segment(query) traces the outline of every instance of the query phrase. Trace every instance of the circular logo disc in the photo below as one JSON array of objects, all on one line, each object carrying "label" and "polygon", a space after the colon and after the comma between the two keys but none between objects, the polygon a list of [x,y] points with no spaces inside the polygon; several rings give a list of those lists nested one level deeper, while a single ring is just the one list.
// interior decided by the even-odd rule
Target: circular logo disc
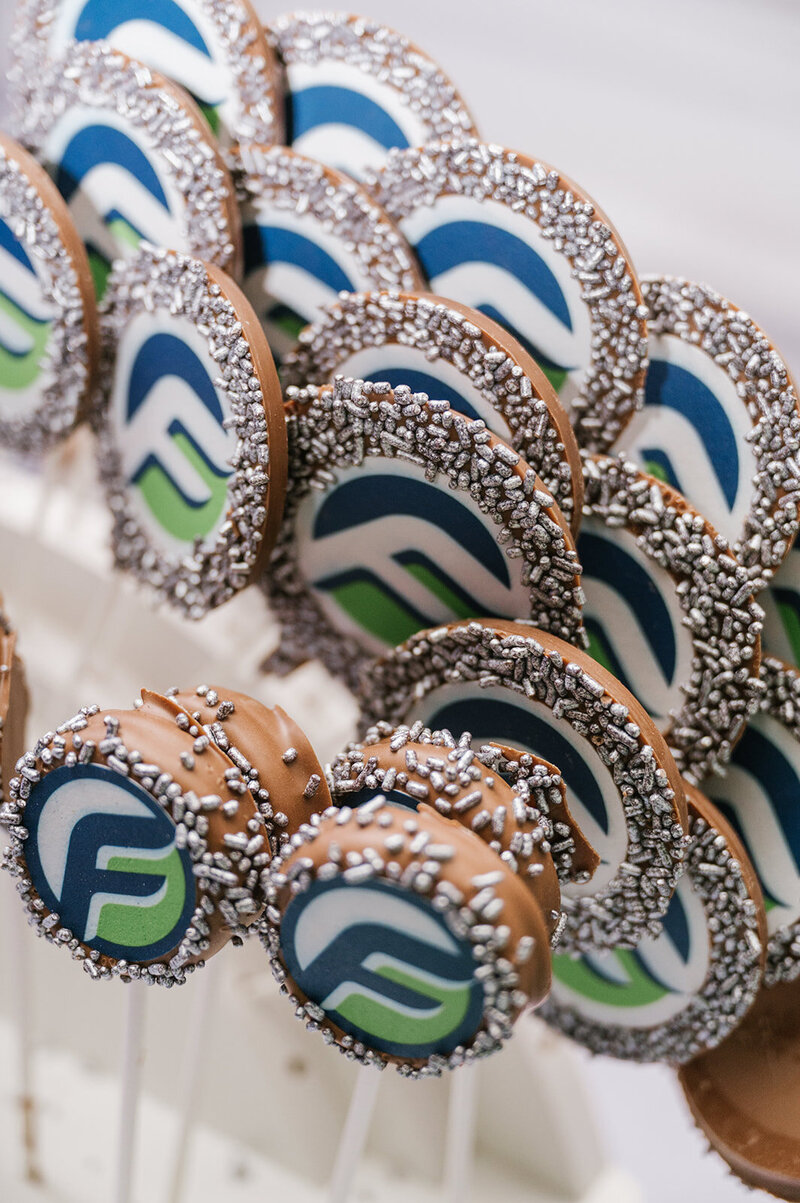
[{"label": "circular logo disc", "polygon": [[711,290],[681,279],[652,277],[642,281],[648,311],[649,353],[644,405],[619,440],[627,455],[649,472],[680,490],[729,542],[738,558],[749,568],[773,570],[783,561],[800,523],[794,467],[800,433],[800,408],[789,370],[766,336],[745,313]]},{"label": "circular logo disc", "polygon": [[436,297],[380,291],[339,297],[315,324],[302,333],[297,350],[283,363],[282,378],[288,386],[323,385],[338,375],[407,386],[434,399],[447,401],[456,412],[484,421],[489,429],[516,449],[549,489],[576,535],[582,509],[582,478],[574,432],[550,384],[533,360],[512,337],[478,311]]},{"label": "circular logo disc", "polygon": [[483,1018],[483,989],[474,975],[474,961],[470,944],[456,939],[428,902],[412,896],[408,890],[383,880],[356,886],[340,878],[331,882],[317,881],[289,904],[281,926],[281,948],[289,973],[306,996],[324,1009],[329,1018],[351,1036],[382,1052],[402,1058],[426,1058],[434,1054],[446,1055],[473,1038]]},{"label": "circular logo disc", "polygon": [[0,443],[22,452],[41,452],[70,433],[81,416],[91,387],[97,352],[97,320],[93,286],[85,251],[71,223],[66,205],[46,174],[26,151],[0,134],[0,314]]},{"label": "circular logo disc", "polygon": [[22,110],[48,60],[58,58],[77,41],[102,41],[178,84],[194,97],[223,148],[241,140],[280,142],[282,125],[277,87],[277,63],[249,0],[126,0],[122,4],[106,0],[22,0],[13,37],[14,59],[12,77],[18,107]]},{"label": "circular logo disc", "polygon": [[296,13],[277,18],[270,30],[284,65],[287,96],[287,144],[358,179],[368,170],[382,165],[391,147],[408,147],[475,134],[474,123],[461,97],[438,65],[402,36],[365,18],[343,14],[321,13]]},{"label": "circular logo disc", "polygon": [[191,254],[234,272],[239,257],[240,223],[232,182],[203,118],[187,96],[172,84],[103,44],[79,43],[72,45],[67,56],[44,69],[35,93],[26,101],[21,119],[22,139],[46,167],[68,205],[72,219],[87,249],[99,297],[104,294],[112,261],[133,256],[142,241]]},{"label": "circular logo disc", "polygon": [[25,858],[34,889],[45,904],[83,945],[111,957],[142,963],[162,957],[178,947],[192,918],[197,898],[190,854],[176,845],[176,828],[171,818],[146,791],[114,770],[97,764],[55,769],[33,788],[26,805],[25,817],[29,835],[25,845]]},{"label": "circular logo disc", "polygon": [[334,171],[284,148],[248,145],[237,151],[237,175],[244,223],[245,263],[244,289],[264,325],[273,352],[280,359],[296,346],[298,335],[309,322],[317,321],[340,293],[384,286],[414,289],[422,282],[413,254],[394,224],[361,186]]},{"label": "circular logo disc", "polygon": [[666,913],[661,935],[645,938],[634,951],[609,950],[574,958],[558,953],[554,956],[552,991],[541,1012],[542,1016],[594,1052],[640,1061],[668,1061],[681,1064],[724,1039],[750,1008],[760,987],[766,922],[761,893],[741,844],[710,803],[691,786],[687,787],[691,837],[686,866]]},{"label": "circular logo disc", "polygon": [[578,545],[586,597],[585,615],[591,654],[631,690],[659,726],[683,774],[695,784],[728,760],[748,715],[757,706],[761,613],[751,596],[752,578],[710,524],[671,487],[615,457],[584,456],[585,519]]},{"label": "circular logo disc", "polygon": [[102,322],[106,394],[96,408],[95,421],[100,440],[98,461],[114,520],[113,545],[118,566],[133,572],[193,618],[225,601],[246,584],[268,553],[282,512],[286,477],[286,436],[280,387],[264,336],[246,300],[232,282],[212,268],[174,253],[143,251],[133,263],[118,265],[111,278]]},{"label": "circular logo disc", "polygon": [[478,309],[513,334],[548,376],[573,422],[579,444],[594,450],[607,450],[641,402],[646,362],[646,324],[640,289],[625,249],[607,220],[585,193],[553,169],[517,153],[470,140],[461,143],[394,152],[369,185],[375,196],[398,225],[418,256],[431,291]]},{"label": "circular logo disc", "polygon": [[289,421],[291,465],[287,507],[281,534],[263,585],[282,622],[281,643],[271,663],[272,669],[293,667],[316,655],[358,691],[361,665],[422,627],[476,613],[523,615],[569,638],[582,638],[577,561],[568,527],[533,471],[482,426],[454,414],[445,403],[429,403],[426,395],[339,378],[331,389],[296,392]]}]

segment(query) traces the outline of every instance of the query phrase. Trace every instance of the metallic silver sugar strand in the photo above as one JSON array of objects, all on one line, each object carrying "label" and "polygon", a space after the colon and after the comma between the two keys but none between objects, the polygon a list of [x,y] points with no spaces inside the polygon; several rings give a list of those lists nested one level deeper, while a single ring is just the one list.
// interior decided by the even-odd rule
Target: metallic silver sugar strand
[{"label": "metallic silver sugar strand", "polygon": [[197,127],[187,107],[174,95],[160,87],[148,69],[99,42],[79,42],[70,47],[67,55],[40,70],[35,91],[25,100],[20,123],[20,139],[34,155],[40,156],[55,125],[74,106],[82,105],[114,113],[132,125],[158,157],[161,168],[184,203],[183,213],[175,215],[193,256],[231,270],[235,262],[237,245],[230,219],[230,207],[234,198],[230,177],[217,160],[212,137]]},{"label": "metallic silver sugar strand", "polygon": [[232,159],[239,202],[247,215],[249,206],[265,202],[278,212],[307,214],[351,256],[363,278],[378,287],[414,289],[420,282],[419,269],[406,240],[380,207],[362,186],[344,177],[340,179],[323,165],[283,147],[247,144],[239,148]]},{"label": "metallic silver sugar strand", "polygon": [[530,378],[505,350],[487,344],[480,329],[455,308],[420,297],[403,297],[393,292],[342,294],[322,318],[301,333],[297,349],[283,360],[281,374],[284,386],[323,386],[341,371],[341,364],[355,352],[365,348],[396,345],[413,347],[432,362],[441,361],[454,365],[504,418],[511,432],[510,443],[541,478],[546,488],[551,491],[569,524],[573,515],[574,489],[570,464],[559,432],[546,402],[536,395]]},{"label": "metallic silver sugar strand", "polygon": [[[255,17],[249,7],[237,0],[193,0],[214,32],[215,42],[222,50],[226,68],[233,80],[237,112],[230,132],[237,141],[277,142],[282,129],[279,99],[273,79],[273,70],[262,54],[252,53],[256,36]],[[11,40],[12,64],[9,73],[14,111],[18,123],[48,59],[47,44],[50,28],[60,8],[55,0],[20,0]]]},{"label": "metallic silver sugar strand", "polygon": [[[145,247],[130,263],[118,262],[110,277],[101,320],[101,385],[93,406],[92,422],[98,437],[98,466],[113,518],[113,544],[116,566],[131,572],[191,619],[199,618],[246,586],[260,552],[268,504],[270,453],[262,387],[236,309],[209,276],[203,264],[180,254]],[[229,463],[233,470],[228,487],[227,520],[209,548],[199,539],[193,556],[169,557],[153,547],[128,496],[129,486],[107,412],[119,340],[132,317],[147,308],[187,316],[207,341],[220,375],[216,385],[226,392],[237,434],[236,449]]]},{"label": "metallic silver sugar strand", "polygon": [[674,795],[666,773],[626,707],[615,700],[577,664],[566,662],[560,653],[546,650],[532,635],[504,635],[487,624],[466,621],[451,627],[440,627],[417,634],[373,664],[364,677],[362,703],[365,728],[372,713],[382,712],[389,723],[402,724],[414,703],[439,686],[473,681],[484,687],[498,685],[543,704],[582,737],[608,769],[619,791],[628,833],[627,856],[610,882],[593,895],[561,900],[568,917],[561,943],[567,951],[589,952],[608,947],[634,948],[646,934],[657,936],[682,868],[688,840],[674,813]]},{"label": "metallic silver sugar strand", "polygon": [[462,142],[391,151],[385,167],[368,175],[368,187],[394,220],[401,222],[423,206],[428,207],[444,194],[472,197],[478,201],[492,201],[529,218],[569,264],[589,314],[592,328],[591,357],[580,394],[569,405],[578,442],[589,450],[607,451],[635,410],[641,407],[647,356],[646,311],[634,272],[619,241],[607,223],[599,218],[593,204],[576,194],[556,170],[537,161],[528,167],[515,152],[471,139]]},{"label": "metallic silver sugar strand", "polygon": [[52,326],[40,368],[40,378],[46,380],[39,405],[24,417],[0,418],[0,443],[26,453],[40,454],[71,431],[85,399],[90,382],[89,347],[85,309],[77,272],[55,218],[32,183],[11,156],[0,145],[0,217],[23,244],[36,269],[42,285],[43,297],[53,311]]},{"label": "metallic silver sugar strand", "polygon": [[[287,400],[294,404],[287,417],[289,441],[289,486],[282,528],[261,584],[282,625],[279,646],[265,664],[267,671],[284,673],[317,656],[357,694],[361,691],[361,673],[372,661],[356,641],[331,628],[299,568],[295,522],[300,505],[311,490],[325,490],[335,481],[335,468],[358,465],[375,456],[393,459],[411,458],[424,467],[431,481],[443,476],[451,489],[467,492],[502,530],[505,553],[522,560],[522,581],[530,591],[532,623],[563,638],[583,643],[582,590],[572,582],[581,572],[575,551],[568,545],[562,530],[544,511],[553,504],[532,470],[526,472],[522,486],[511,493],[503,487],[520,458],[503,443],[492,450],[485,423],[455,416],[446,402],[435,402],[402,386],[393,391],[386,385],[338,378],[331,388],[288,389]],[[373,714],[384,713],[379,704]]]},{"label": "metallic silver sugar strand", "polygon": [[751,597],[757,585],[751,572],[737,561],[726,540],[719,536],[701,515],[686,505],[671,502],[672,491],[633,464],[613,456],[584,457],[585,513],[601,519],[609,528],[621,527],[635,534],[637,546],[674,579],[676,596],[693,643],[691,676],[681,687],[685,700],[671,713],[672,723],[664,735],[682,774],[696,786],[710,773],[723,770],[750,714],[757,708],[761,689],[757,672],[763,612]]}]

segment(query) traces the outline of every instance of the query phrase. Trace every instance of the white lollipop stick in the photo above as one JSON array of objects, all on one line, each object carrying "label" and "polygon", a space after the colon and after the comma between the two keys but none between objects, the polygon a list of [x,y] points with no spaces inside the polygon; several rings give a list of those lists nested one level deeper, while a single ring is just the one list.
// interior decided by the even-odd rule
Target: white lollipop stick
[{"label": "white lollipop stick", "polygon": [[39,486],[30,526],[31,535],[38,538],[47,525],[56,496],[62,487],[66,486],[70,476],[74,456],[71,443],[66,443],[51,451],[43,467],[39,481]]},{"label": "white lollipop stick", "polygon": [[199,1098],[202,1061],[200,1053],[205,1046],[215,1002],[218,972],[217,964],[209,963],[201,972],[196,985],[188,1032],[184,1046],[183,1063],[181,1075],[180,1112],[170,1187],[167,1197],[168,1203],[180,1203],[184,1191],[188,1151]]},{"label": "white lollipop stick", "polygon": [[33,1038],[31,1016],[32,997],[29,946],[22,915],[16,900],[8,890],[4,890],[5,925],[12,969],[10,980],[12,991],[13,1021],[16,1040],[18,1098],[22,1116],[24,1171],[25,1180],[31,1183],[40,1183],[42,1179],[38,1156],[36,1104],[33,1091],[32,1062]]},{"label": "white lollipop stick", "polygon": [[145,985],[135,982],[127,986],[121,1101],[113,1199],[115,1203],[131,1203],[132,1177],[141,1086],[141,1072],[144,1055]]},{"label": "white lollipop stick", "polygon": [[474,1142],[478,1095],[478,1066],[467,1064],[453,1072],[450,1085],[444,1168],[444,1196],[447,1203],[468,1203],[473,1178]]},{"label": "white lollipop stick", "polygon": [[346,1203],[350,1195],[352,1186],[365,1145],[376,1106],[380,1082],[380,1071],[373,1067],[362,1067],[358,1072],[357,1082],[352,1095],[338,1150],[328,1191],[328,1203]]}]

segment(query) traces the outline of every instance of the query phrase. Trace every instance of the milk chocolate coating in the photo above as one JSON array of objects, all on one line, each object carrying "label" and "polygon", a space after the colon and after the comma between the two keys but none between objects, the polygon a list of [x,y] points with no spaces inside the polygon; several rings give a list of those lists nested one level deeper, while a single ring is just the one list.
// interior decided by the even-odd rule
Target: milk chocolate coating
[{"label": "milk chocolate coating", "polygon": [[[291,836],[313,814],[327,809],[332,802],[324,770],[303,730],[281,707],[268,707],[248,696],[220,686],[210,686],[204,696],[194,690],[181,690],[169,697],[171,701],[181,706],[205,728],[218,723],[224,735],[221,739],[218,728],[209,733],[225,752],[232,748],[242,755],[256,771],[258,787],[268,792],[268,799],[261,798],[272,808],[272,816],[264,812],[273,834]],[[208,695],[219,698],[214,706],[208,702]]]},{"label": "milk chocolate coating", "polygon": [[[293,1000],[302,1007],[310,1001],[288,974],[276,930],[293,898],[317,878],[323,866],[340,863],[346,871],[349,857],[367,862],[377,856],[385,865],[394,863],[397,872],[376,871],[373,880],[403,880],[414,898],[434,897],[436,883],[451,883],[464,897],[459,909],[463,914],[485,886],[486,874],[501,874],[492,888],[502,907],[497,922],[509,930],[500,958],[510,965],[514,981],[506,992],[507,1021],[512,1024],[524,1009],[537,1005],[546,997],[550,984],[550,949],[546,926],[540,909],[531,892],[478,837],[455,820],[447,819],[422,803],[416,815],[394,806],[382,808],[383,821],[364,823],[357,809],[345,817],[342,813],[323,816],[315,837],[292,851],[282,863],[275,862],[269,909],[261,927],[262,939],[285,976],[284,984]],[[411,851],[416,834],[427,833],[432,844],[451,848],[453,855],[441,861],[436,881],[430,879],[425,887],[407,882],[410,865],[420,870],[428,859],[424,850]],[[350,1049],[354,1040],[324,1015],[317,1001],[310,1002],[321,1028],[331,1033],[335,1043]],[[398,1058],[381,1052],[371,1059],[394,1061],[417,1070],[427,1063],[422,1060]],[[386,839],[401,836],[403,846],[387,848]],[[500,1043],[495,1039],[484,1051],[493,1051]]]},{"label": "milk chocolate coating", "polygon": [[[139,753],[145,763],[157,766],[159,774],[167,772],[183,794],[191,791],[199,797],[217,795],[220,801],[215,810],[202,810],[209,827],[204,838],[208,853],[224,853],[240,887],[250,892],[256,907],[252,913],[238,914],[238,921],[245,927],[259,917],[261,900],[260,891],[253,884],[258,877],[249,859],[225,844],[225,836],[244,835],[249,842],[258,832],[254,824],[262,825],[253,798],[247,790],[238,795],[229,786],[225,774],[233,768],[231,760],[212,743],[196,751],[194,738],[177,726],[174,720],[151,709],[128,711],[99,711],[89,718],[76,744],[68,730],[65,736],[67,754],[90,743],[95,744],[89,762],[103,765],[107,759],[100,746],[108,737],[107,717],[119,724],[117,733],[125,748]],[[188,966],[209,959],[229,941],[233,932],[217,902],[226,896],[216,883],[206,884],[196,877],[196,907],[204,896],[212,903],[212,910],[203,914],[209,928],[208,947],[183,962]],[[152,961],[140,961],[127,957],[127,963],[133,965],[168,964],[180,946],[180,940],[173,949]],[[100,972],[111,970],[117,963],[116,958],[101,954],[91,958]],[[36,764],[42,776],[64,764],[64,753],[55,755],[49,767],[37,757]],[[222,808],[227,803],[236,804],[235,813],[226,816]],[[26,870],[24,847],[18,858]],[[83,943],[87,957],[93,950]],[[31,886],[30,897],[36,899],[36,892]]]},{"label": "milk chocolate coating", "polygon": [[800,1200],[800,979],[763,989],[743,1023],[718,1047],[703,1054],[680,1069],[679,1078],[694,1119],[714,1148],[743,1182],[787,1200]]},{"label": "milk chocolate coating", "polygon": [[[561,913],[560,887],[547,841],[542,848],[542,829],[535,819],[519,814],[523,805],[510,786],[496,773],[482,765],[476,756],[470,764],[470,782],[448,782],[451,792],[436,789],[431,781],[409,768],[407,757],[410,752],[412,762],[427,766],[430,760],[443,761],[453,749],[435,744],[408,742],[396,750],[391,747],[391,737],[377,743],[360,745],[365,763],[375,760],[379,779],[388,770],[395,769],[398,777],[391,788],[405,793],[409,780],[419,795],[424,788],[428,795],[423,799],[410,792],[409,797],[413,805],[418,808],[422,800],[444,817],[448,817],[477,834],[496,853],[508,852],[518,862],[520,879],[533,894],[541,909],[550,934],[556,929]],[[351,795],[336,792],[337,766],[334,762],[334,799],[337,805],[348,805]],[[481,797],[466,810],[458,810],[458,802],[478,791]],[[522,835],[530,836],[523,851],[519,846]],[[477,815],[489,816],[489,822],[482,820],[473,827]]]},{"label": "milk chocolate coating", "polygon": [[[567,830],[562,835],[573,844],[569,855],[569,867],[562,872],[561,866],[566,860],[565,854],[560,853],[559,880],[575,881],[591,879],[600,862],[600,857],[581,831],[570,811],[564,782],[559,768],[533,753],[519,750],[503,744],[489,743],[481,751],[481,755],[498,756],[497,761],[488,761],[511,782],[525,779],[536,766],[544,767],[549,776],[559,777],[558,792],[561,800],[557,802],[550,801],[550,816],[556,826],[563,825]],[[560,843],[560,832],[556,830],[553,840],[554,845]],[[552,810],[554,806],[558,807],[557,811]]]}]

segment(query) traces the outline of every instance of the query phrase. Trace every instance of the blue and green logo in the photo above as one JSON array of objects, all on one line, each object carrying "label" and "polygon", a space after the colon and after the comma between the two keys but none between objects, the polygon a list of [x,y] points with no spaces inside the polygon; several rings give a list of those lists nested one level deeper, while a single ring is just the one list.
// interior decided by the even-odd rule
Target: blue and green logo
[{"label": "blue and green logo", "polygon": [[281,951],[289,973],[301,991],[324,1010],[331,1021],[372,1049],[399,1057],[424,1059],[436,1054],[445,1055],[473,1039],[483,1020],[483,988],[474,975],[475,962],[468,942],[456,939],[442,918],[428,902],[387,881],[350,886],[342,877],[326,882],[318,881],[290,902],[281,925]]},{"label": "blue and green logo", "polygon": [[25,394],[39,380],[45,353],[52,329],[52,308],[44,301],[41,283],[33,264],[23,245],[6,222],[0,219],[0,385],[3,391],[18,396]]},{"label": "blue and green logo", "polygon": [[647,937],[635,950],[617,950],[588,954],[575,958],[561,953],[553,957],[553,1002],[578,1011],[587,1020],[603,1024],[611,1023],[633,1027],[645,1027],[671,1019],[702,986],[708,973],[710,944],[706,919],[701,900],[693,891],[690,879],[685,875],[679,882],[664,919],[662,933],[656,938]]},{"label": "blue and green logo", "polygon": [[142,963],[162,957],[178,947],[190,923],[195,907],[196,890],[191,859],[187,850],[177,848],[174,822],[142,788],[105,766],[92,764],[73,768],[64,766],[45,776],[32,790],[24,815],[29,834],[24,853],[32,883],[47,908],[83,943],[107,956]]},{"label": "blue and green logo", "polygon": [[373,460],[340,472],[336,483],[321,496],[316,493],[307,500],[298,517],[297,530],[300,568],[334,625],[352,635],[371,653],[400,643],[421,629],[486,613],[512,618],[530,612],[530,597],[521,579],[520,561],[506,557],[491,519],[468,496],[453,494],[445,477],[439,483],[426,480],[423,470],[394,461]]},{"label": "blue and green logo", "polygon": [[228,483],[232,471],[228,461],[234,449],[233,435],[225,428],[225,413],[212,376],[196,350],[184,339],[160,329],[155,331],[145,323],[143,338],[132,356],[125,397],[121,399],[121,427],[117,433],[121,447],[121,457],[129,486],[138,490],[147,514],[152,517],[158,529],[190,549],[196,540],[208,537],[219,525],[227,511]]},{"label": "blue and green logo", "polygon": [[230,88],[229,74],[209,43],[209,28],[201,29],[199,19],[203,7],[195,0],[67,0],[60,7],[69,11],[69,21],[65,12],[60,15],[62,34],[66,40],[87,41],[103,40],[179,83],[195,97],[214,133],[219,135],[221,123],[220,110]]}]

